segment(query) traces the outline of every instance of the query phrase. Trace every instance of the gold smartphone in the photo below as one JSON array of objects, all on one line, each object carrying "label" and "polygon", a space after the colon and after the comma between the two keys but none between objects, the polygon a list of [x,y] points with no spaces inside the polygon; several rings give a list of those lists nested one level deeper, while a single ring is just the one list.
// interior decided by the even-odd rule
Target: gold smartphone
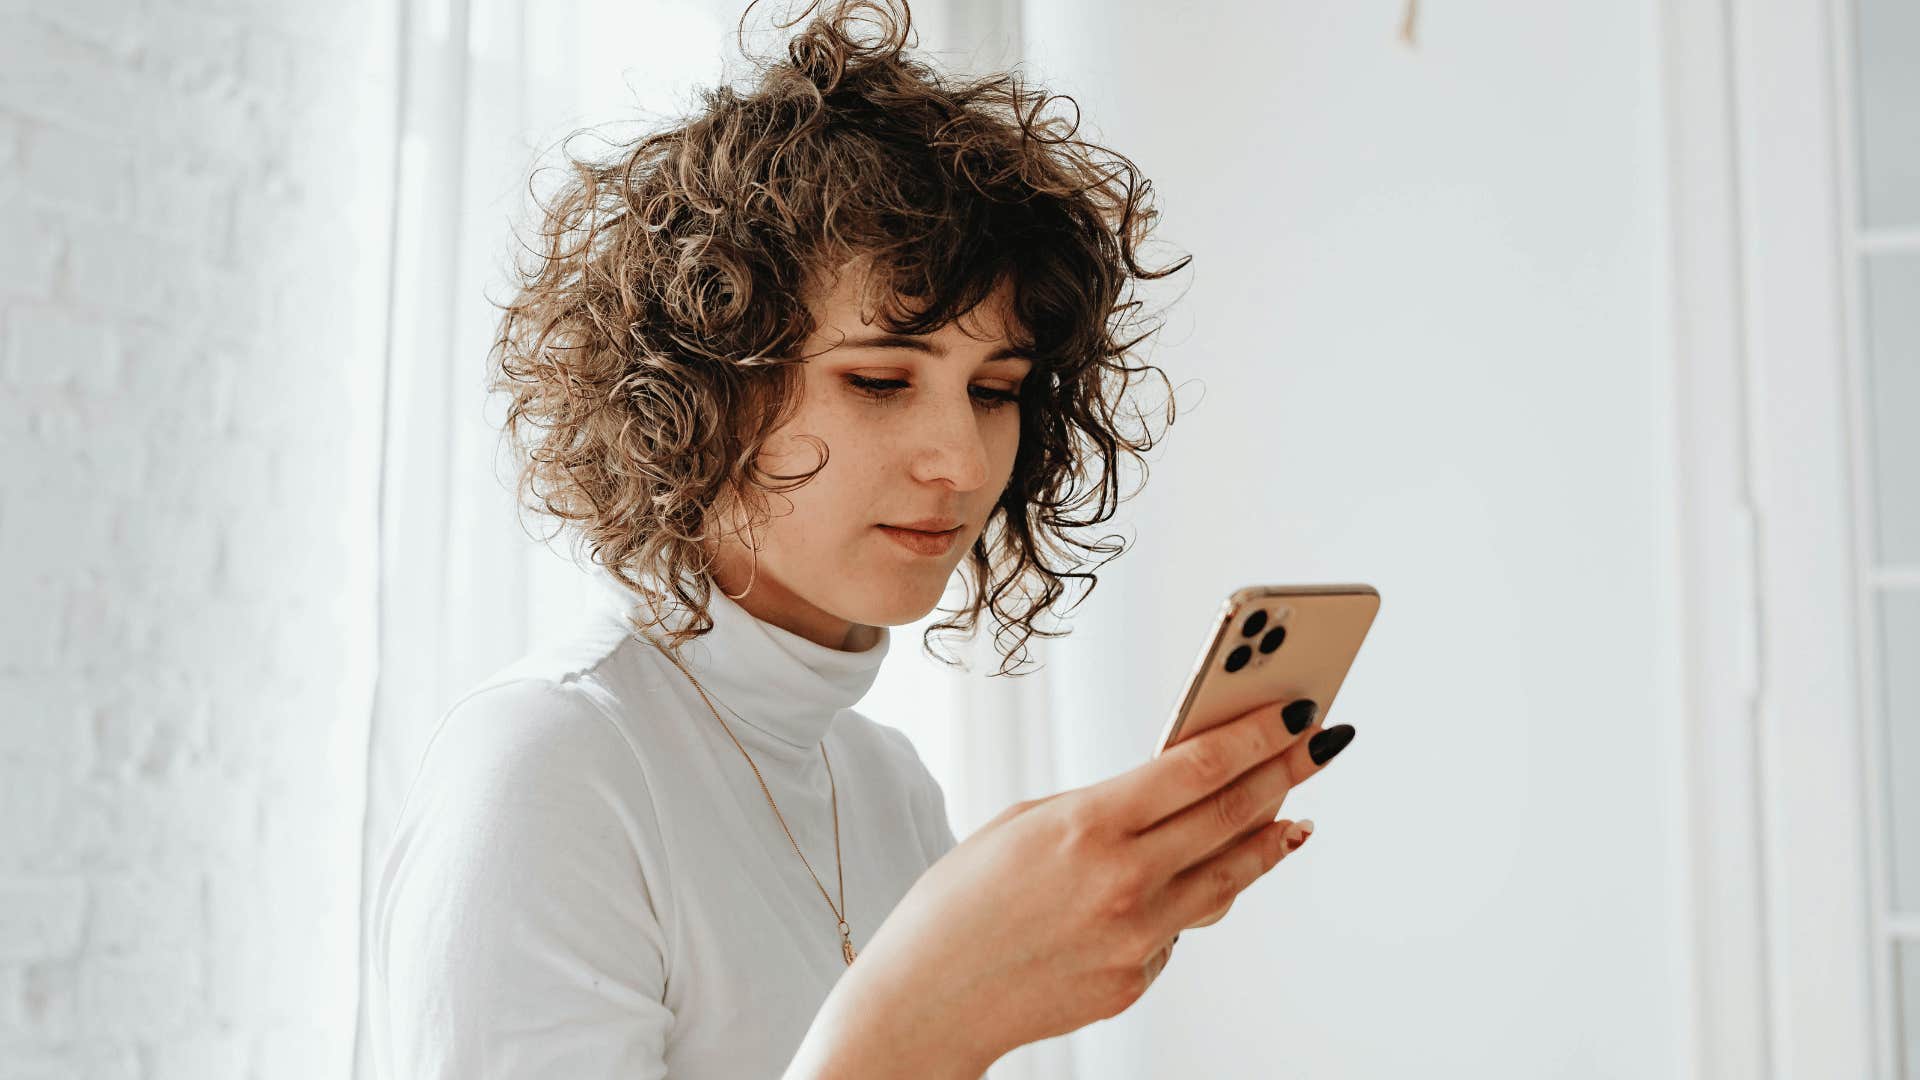
[{"label": "gold smartphone", "polygon": [[1324,729],[1337,694],[1380,607],[1379,592],[1367,584],[1246,586],[1230,594],[1219,609],[1182,694],[1153,753],[1155,758],[1180,740],[1270,703],[1310,699],[1319,705],[1315,723]]}]

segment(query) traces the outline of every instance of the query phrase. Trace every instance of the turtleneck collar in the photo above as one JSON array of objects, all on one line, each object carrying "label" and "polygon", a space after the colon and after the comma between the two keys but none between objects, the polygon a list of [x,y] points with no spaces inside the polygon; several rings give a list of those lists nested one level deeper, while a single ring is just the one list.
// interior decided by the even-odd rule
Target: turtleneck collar
[{"label": "turtleneck collar", "polygon": [[[854,706],[869,690],[891,645],[891,627],[880,625],[877,642],[865,651],[853,652],[827,647],[758,618],[715,585],[711,589],[708,611],[714,625],[705,635],[688,640],[677,654],[730,723],[736,718],[794,749],[816,751],[839,711]],[[686,613],[676,605],[672,614],[679,621]],[[616,585],[629,601],[633,595]]]}]

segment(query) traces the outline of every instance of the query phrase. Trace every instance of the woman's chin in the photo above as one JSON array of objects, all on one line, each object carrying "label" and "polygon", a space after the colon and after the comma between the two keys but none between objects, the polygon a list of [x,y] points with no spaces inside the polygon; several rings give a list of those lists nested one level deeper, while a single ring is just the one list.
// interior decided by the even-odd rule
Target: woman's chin
[{"label": "woman's chin", "polygon": [[856,611],[845,616],[855,621],[877,626],[904,626],[919,622],[938,607],[945,591],[945,579],[928,574],[902,573],[893,574],[893,587],[868,596]]}]

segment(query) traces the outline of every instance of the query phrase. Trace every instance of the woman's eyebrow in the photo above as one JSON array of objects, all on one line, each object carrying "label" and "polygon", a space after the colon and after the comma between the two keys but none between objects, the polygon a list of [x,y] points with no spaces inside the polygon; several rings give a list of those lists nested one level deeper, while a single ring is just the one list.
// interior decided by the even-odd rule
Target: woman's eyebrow
[{"label": "woman's eyebrow", "polygon": [[[834,348],[839,349],[880,348],[897,348],[920,352],[940,357],[947,356],[947,350],[923,338],[892,334],[881,334],[855,338],[843,338]],[[985,359],[990,362],[1003,359],[1024,359],[1037,363],[1038,357],[1030,347],[1010,346],[1001,347]]]}]

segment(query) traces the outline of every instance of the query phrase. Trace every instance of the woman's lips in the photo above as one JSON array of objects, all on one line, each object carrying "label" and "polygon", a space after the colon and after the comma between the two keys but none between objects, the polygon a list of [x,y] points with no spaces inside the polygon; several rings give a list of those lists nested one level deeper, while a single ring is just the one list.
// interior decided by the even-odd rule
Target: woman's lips
[{"label": "woman's lips", "polygon": [[930,533],[878,524],[879,529],[891,539],[908,550],[923,556],[938,556],[948,552],[959,534],[959,528],[943,533]]}]

